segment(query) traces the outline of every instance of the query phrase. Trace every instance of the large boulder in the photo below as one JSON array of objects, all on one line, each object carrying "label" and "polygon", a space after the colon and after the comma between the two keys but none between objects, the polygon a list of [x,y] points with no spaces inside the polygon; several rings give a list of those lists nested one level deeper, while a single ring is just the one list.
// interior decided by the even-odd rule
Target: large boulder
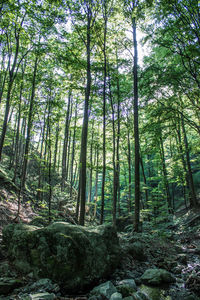
[{"label": "large boulder", "polygon": [[96,227],[91,227],[87,228],[80,226],[76,226],[63,222],[56,222],[44,228],[39,228],[35,226],[20,224],[11,224],[5,227],[3,231],[3,241],[8,250],[8,254],[11,258],[16,268],[21,272],[25,274],[32,272],[35,278],[49,278],[56,282],[61,286],[68,291],[73,291],[78,288],[79,290],[86,286],[111,273],[118,264],[120,248],[116,231],[111,225],[103,225]]}]

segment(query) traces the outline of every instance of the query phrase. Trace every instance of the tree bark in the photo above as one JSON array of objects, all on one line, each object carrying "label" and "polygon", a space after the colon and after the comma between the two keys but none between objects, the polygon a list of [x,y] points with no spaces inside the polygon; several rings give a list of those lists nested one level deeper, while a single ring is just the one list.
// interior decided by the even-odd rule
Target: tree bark
[{"label": "tree bark", "polygon": [[166,194],[166,197],[168,208],[169,213],[173,212],[172,211],[171,197],[170,195],[169,184],[167,176],[167,172],[165,160],[164,145],[163,147],[162,131],[160,134],[160,154],[162,166],[163,173],[164,185],[165,190]]},{"label": "tree bark", "polygon": [[34,106],[35,92],[36,82],[36,78],[38,63],[38,56],[36,56],[35,61],[33,74],[32,87],[30,102],[29,110],[28,121],[26,137],[26,141],[25,146],[23,163],[22,168],[21,180],[19,193],[18,198],[18,211],[17,215],[19,215],[20,211],[21,203],[21,195],[24,189],[25,185],[27,169],[28,158],[30,141],[31,137],[32,121]]},{"label": "tree bark", "polygon": [[72,148],[71,165],[70,170],[71,174],[70,179],[70,187],[71,185],[70,192],[70,197],[72,197],[72,188],[74,184],[74,174],[73,170],[74,166],[75,148],[75,144],[76,132],[77,116],[77,104],[78,104],[76,100],[75,116],[74,125],[73,137]]},{"label": "tree bark", "polygon": [[128,157],[127,155],[128,163],[128,184],[129,182],[128,191],[128,212],[130,213],[132,209],[131,192],[131,155],[130,138],[130,134],[128,124],[127,125],[127,136],[128,152]]},{"label": "tree bark", "polygon": [[68,105],[66,114],[65,127],[65,133],[63,146],[62,163],[62,173],[61,190],[63,191],[65,187],[65,183],[67,174],[67,168],[66,164],[67,160],[67,147],[68,143],[69,129],[69,122],[70,114],[71,96],[71,91],[69,91],[68,100]]},{"label": "tree bark", "polygon": [[19,51],[19,33],[16,32],[16,28],[15,27],[15,31],[16,47],[13,62],[12,66],[10,69],[11,58],[11,54],[9,54],[9,63],[8,61],[9,68],[8,66],[9,72],[9,77],[7,93],[6,100],[6,106],[5,111],[3,124],[1,137],[0,140],[0,161],[1,161],[4,142],[7,129],[8,118],[10,109],[10,102],[12,89],[13,85],[16,75],[16,68]]},{"label": "tree bark", "polygon": [[134,228],[137,233],[139,231],[140,213],[140,167],[139,142],[139,136],[138,115],[138,54],[137,45],[136,26],[136,22],[135,18],[132,18],[133,41],[134,49],[134,62],[133,71],[134,99],[134,132],[135,152],[135,207],[134,224]]},{"label": "tree bark", "polygon": [[92,127],[92,134],[91,138],[90,151],[90,171],[89,186],[88,196],[88,200],[89,204],[91,202],[92,190],[92,184],[93,168],[93,148],[94,132],[94,120],[93,118]]},{"label": "tree bark", "polygon": [[197,207],[197,201],[195,189],[193,179],[191,164],[190,159],[189,148],[187,136],[186,132],[185,127],[183,116],[181,116],[182,132],[183,132],[184,142],[185,147],[186,159],[188,171],[188,177],[190,189],[191,196],[190,201],[190,206],[193,207]]},{"label": "tree bark", "polygon": [[87,147],[88,125],[88,121],[89,117],[88,110],[90,97],[91,85],[91,57],[90,59],[91,53],[91,27],[92,15],[91,8],[88,4],[87,19],[87,40],[86,44],[87,58],[87,83],[85,93],[84,113],[82,130],[81,143],[80,168],[80,215],[79,224],[83,226],[84,226],[85,216],[86,191],[86,171],[87,151]]},{"label": "tree bark", "polygon": [[107,10],[106,1],[104,1],[103,6],[104,28],[104,32],[103,51],[104,62],[103,71],[104,78],[103,89],[103,166],[102,177],[101,196],[101,211],[100,224],[103,224],[104,220],[104,216],[105,196],[105,187],[106,167],[106,96],[107,76],[107,58],[106,51],[107,31]]}]

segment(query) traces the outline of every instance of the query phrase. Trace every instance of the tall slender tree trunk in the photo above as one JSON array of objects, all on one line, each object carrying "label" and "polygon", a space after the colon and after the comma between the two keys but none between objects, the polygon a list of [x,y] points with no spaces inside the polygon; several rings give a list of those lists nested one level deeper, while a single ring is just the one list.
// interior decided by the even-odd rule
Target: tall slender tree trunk
[{"label": "tall slender tree trunk", "polygon": [[168,206],[168,210],[170,214],[172,211],[171,197],[170,195],[169,184],[167,176],[167,172],[165,160],[164,146],[163,145],[162,133],[161,131],[160,138],[160,153],[162,166],[163,172],[164,186],[166,194],[166,198]]},{"label": "tall slender tree trunk", "polygon": [[48,181],[49,187],[48,204],[48,212],[49,224],[51,221],[51,214],[52,196],[52,176],[51,172],[52,164],[52,159],[51,142],[51,125],[50,121],[51,109],[51,85],[50,88],[50,93],[48,101],[48,109],[47,126],[48,144]]},{"label": "tall slender tree trunk", "polygon": [[88,196],[88,200],[89,204],[91,202],[92,190],[92,184],[93,168],[93,147],[94,131],[94,120],[93,118],[92,127],[92,134],[91,138],[90,151],[90,171],[89,186]]},{"label": "tall slender tree trunk", "polygon": [[65,127],[65,132],[63,148],[62,161],[62,173],[61,190],[63,191],[65,187],[65,183],[67,174],[67,164],[66,166],[67,160],[67,147],[68,143],[69,129],[70,109],[71,101],[71,91],[69,91],[68,100],[68,105],[66,114]]},{"label": "tall slender tree trunk", "polygon": [[98,192],[98,185],[99,169],[98,171],[99,167],[99,146],[97,143],[96,150],[96,172],[95,187],[94,205],[94,211],[93,216],[95,219],[96,215],[97,206]]},{"label": "tall slender tree trunk", "polygon": [[88,6],[87,21],[87,40],[86,44],[87,60],[87,83],[85,93],[84,113],[82,130],[81,143],[80,168],[80,215],[79,224],[83,226],[84,226],[85,216],[86,191],[86,169],[87,151],[87,147],[88,125],[88,121],[89,117],[88,110],[90,97],[91,85],[91,57],[90,59],[91,53],[91,27],[92,15],[91,8],[92,7]]},{"label": "tall slender tree trunk", "polygon": [[127,136],[128,152],[128,157],[127,155],[128,163],[128,185],[129,183],[128,190],[128,212],[130,213],[132,209],[131,191],[131,152],[130,139],[130,135],[129,126],[127,123]]},{"label": "tall slender tree trunk", "polygon": [[134,62],[133,71],[134,99],[134,132],[135,152],[135,207],[134,224],[134,228],[137,233],[139,231],[140,213],[140,167],[139,169],[140,164],[139,145],[139,136],[138,115],[138,53],[137,46],[136,25],[136,21],[134,17],[133,16],[132,21],[133,38],[134,52]]},{"label": "tall slender tree trunk", "polygon": [[11,95],[13,85],[16,75],[16,68],[19,50],[19,33],[16,32],[15,36],[16,40],[16,47],[13,62],[12,66],[10,69],[11,58],[9,54],[9,63],[8,61],[9,67],[8,66],[9,72],[9,78],[7,92],[6,100],[6,104],[4,118],[1,136],[0,141],[0,162],[2,157],[2,152],[5,138],[7,127],[9,113],[10,109],[10,105]]},{"label": "tall slender tree trunk", "polygon": [[19,165],[19,137],[20,129],[21,113],[21,109],[22,93],[22,85],[20,91],[20,97],[19,95],[20,101],[18,107],[18,117],[16,133],[15,145],[14,156],[14,175],[12,180],[15,184],[16,180],[17,172]]},{"label": "tall slender tree trunk", "polygon": [[[117,197],[118,211],[119,216],[120,214],[120,164],[119,153],[120,135],[120,87],[119,72],[118,57],[117,50],[116,52],[117,70],[117,133],[116,150],[116,183]],[[116,224],[116,219],[115,222]]]},{"label": "tall slender tree trunk", "polygon": [[11,168],[13,165],[13,164],[15,157],[14,148],[15,150],[15,137],[17,129],[17,115],[16,113],[15,118],[13,132],[12,142],[10,148],[10,155],[9,160],[8,169],[11,170]]},{"label": "tall slender tree trunk", "polygon": [[19,101],[18,108],[18,118],[16,134],[15,148],[14,169],[14,175],[12,180],[15,184],[17,173],[17,172],[19,165],[19,144],[20,130],[21,114],[22,96],[24,84],[23,79],[24,81],[24,74],[26,67],[26,60],[23,67],[22,65],[22,79],[20,87]]},{"label": "tall slender tree trunk", "polygon": [[31,137],[32,121],[34,108],[35,92],[36,82],[36,78],[38,63],[38,56],[36,56],[35,60],[33,73],[32,88],[30,100],[29,113],[28,117],[28,121],[26,137],[26,141],[25,146],[23,163],[22,168],[21,180],[19,193],[18,198],[18,211],[17,215],[19,215],[20,211],[21,203],[21,195],[24,189],[25,185],[27,169],[28,158],[30,142]]},{"label": "tall slender tree trunk", "polygon": [[56,136],[55,141],[54,154],[53,165],[53,169],[56,170],[57,165],[58,149],[59,135],[60,129],[59,120],[58,123],[56,127]]},{"label": "tall slender tree trunk", "polygon": [[185,148],[186,158],[188,173],[188,178],[190,189],[191,196],[190,199],[190,206],[192,207],[196,207],[197,205],[197,201],[195,189],[193,179],[191,164],[190,159],[189,148],[187,136],[186,132],[185,127],[183,116],[181,116],[182,132],[183,132],[184,142]]},{"label": "tall slender tree trunk", "polygon": [[43,120],[43,124],[41,137],[40,152],[39,158],[38,173],[38,183],[37,194],[37,198],[38,200],[42,200],[42,194],[43,196],[42,187],[42,169],[44,168],[44,164],[42,160],[43,154],[43,149],[45,137],[46,123],[46,115],[47,105],[45,108]]},{"label": "tall slender tree trunk", "polygon": [[[2,100],[2,99],[5,85],[8,72],[9,68],[9,61],[8,61],[6,69],[4,74],[2,76],[1,74],[0,81],[0,105]],[[4,64],[5,56],[3,56],[2,65],[3,66]]]},{"label": "tall slender tree trunk", "polygon": [[67,159],[66,174],[66,181],[68,181],[69,175],[69,168],[70,156],[71,142],[71,129],[69,132],[68,144],[67,153]]},{"label": "tall slender tree trunk", "polygon": [[108,69],[109,81],[108,79],[109,89],[109,95],[111,107],[112,117],[112,125],[113,143],[112,147],[113,149],[112,153],[113,171],[113,201],[112,206],[113,204],[112,210],[112,214],[113,224],[115,227],[116,223],[116,216],[117,198],[117,185],[116,166],[116,141],[115,116],[114,105],[113,101],[113,97],[111,89],[111,81],[110,72]]},{"label": "tall slender tree trunk", "polygon": [[144,182],[145,190],[145,207],[148,208],[148,192],[147,185],[147,181],[144,168],[143,160],[141,154],[140,155],[140,161],[142,172]]},{"label": "tall slender tree trunk", "polygon": [[71,170],[70,182],[71,180],[70,184],[71,188],[70,189],[70,197],[72,197],[72,188],[74,184],[74,172],[73,174],[74,165],[75,149],[75,144],[76,132],[77,116],[77,109],[78,101],[76,101],[75,115],[74,126],[73,137],[72,148],[71,163],[70,172]]},{"label": "tall slender tree trunk", "polygon": [[179,151],[182,164],[183,168],[184,175],[182,180],[183,180],[182,184],[183,188],[183,194],[185,206],[187,209],[187,197],[189,200],[189,202],[191,202],[190,197],[191,199],[190,187],[189,183],[187,167],[184,155],[184,151],[182,143],[181,128],[180,119],[178,116],[178,123],[176,122],[175,126],[176,124],[177,139],[177,143]]},{"label": "tall slender tree trunk", "polygon": [[101,211],[100,224],[103,224],[104,220],[104,216],[105,196],[105,187],[106,167],[106,97],[107,77],[107,56],[106,51],[107,31],[107,4],[105,0],[104,3],[103,12],[104,22],[104,35],[103,48],[104,66],[103,71],[104,75],[103,94],[103,166],[102,177],[101,196]]}]

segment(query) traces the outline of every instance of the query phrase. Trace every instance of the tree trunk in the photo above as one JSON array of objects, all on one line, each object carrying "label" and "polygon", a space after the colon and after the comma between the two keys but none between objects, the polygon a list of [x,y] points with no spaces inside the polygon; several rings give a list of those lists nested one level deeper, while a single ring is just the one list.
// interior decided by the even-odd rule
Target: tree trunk
[{"label": "tree trunk", "polygon": [[87,151],[87,147],[88,125],[88,121],[89,117],[88,110],[90,97],[91,85],[91,64],[90,60],[91,50],[91,27],[92,15],[91,8],[88,4],[87,21],[87,40],[86,44],[87,60],[87,83],[85,93],[84,113],[83,122],[81,141],[80,167],[80,215],[79,224],[83,226],[84,226],[85,214],[86,192],[86,171]]},{"label": "tree trunk", "polygon": [[56,136],[55,143],[54,152],[53,167],[54,171],[56,171],[57,161],[58,151],[58,147],[59,135],[60,129],[59,120],[56,128]]},{"label": "tree trunk", "polygon": [[112,122],[113,140],[113,150],[112,154],[113,170],[113,202],[112,213],[113,225],[116,226],[116,214],[117,196],[117,186],[116,167],[116,141],[115,122],[115,113],[114,108],[113,97],[111,89],[111,81],[110,72],[108,71],[109,79],[108,84],[109,82],[109,95],[111,106],[112,118]]},{"label": "tree trunk", "polygon": [[196,194],[194,186],[192,171],[190,159],[189,148],[185,126],[183,116],[181,116],[182,132],[183,132],[184,142],[185,147],[186,159],[188,171],[188,177],[190,189],[191,196],[190,201],[191,199],[190,206],[192,207],[196,207],[197,205],[197,201]]},{"label": "tree trunk", "polygon": [[38,183],[37,194],[37,198],[38,200],[42,200],[42,194],[43,196],[42,189],[42,168],[44,167],[44,163],[42,162],[43,152],[43,147],[45,138],[46,122],[46,113],[47,105],[45,108],[44,115],[42,131],[42,138],[40,148],[39,162],[38,169]]},{"label": "tree trunk", "polygon": [[23,163],[22,168],[21,181],[18,199],[18,216],[20,212],[21,200],[21,195],[25,186],[26,177],[27,169],[28,158],[30,141],[31,137],[32,122],[34,106],[35,92],[36,80],[36,76],[38,64],[38,58],[36,55],[35,61],[33,75],[32,88],[30,102],[29,110],[28,121],[26,137],[26,141],[25,146]]},{"label": "tree trunk", "polygon": [[50,87],[50,93],[48,101],[48,112],[47,123],[48,141],[48,181],[49,187],[48,204],[48,212],[49,224],[51,221],[51,211],[52,193],[52,183],[51,166],[52,162],[51,153],[52,155],[51,146],[51,125],[50,121],[51,109],[51,85]]},{"label": "tree trunk", "polygon": [[134,228],[137,233],[139,231],[140,213],[140,170],[139,165],[140,165],[139,144],[139,136],[138,115],[138,56],[137,47],[136,26],[136,22],[135,18],[132,18],[133,41],[134,49],[134,60],[133,75],[134,83],[133,81],[134,87],[134,132],[135,152],[135,207],[134,224]]},{"label": "tree trunk", "polygon": [[10,69],[10,62],[11,58],[9,55],[9,63],[8,61],[9,67],[9,80],[8,84],[6,102],[6,106],[5,111],[3,124],[1,137],[0,140],[0,162],[2,157],[2,152],[5,138],[7,127],[8,119],[10,108],[10,103],[12,88],[16,75],[16,71],[15,73],[16,68],[19,50],[19,34],[16,33],[15,37],[16,39],[16,46],[15,53],[12,66]]},{"label": "tree trunk", "polygon": [[106,96],[107,76],[107,58],[106,51],[107,31],[107,12],[106,1],[104,1],[104,5],[103,9],[104,13],[103,12],[104,20],[104,33],[103,50],[104,64],[103,73],[104,77],[103,92],[103,166],[102,177],[101,196],[101,211],[100,224],[103,224],[104,220],[104,216],[105,196],[105,187],[106,167]]},{"label": "tree trunk", "polygon": [[172,211],[171,197],[170,194],[169,185],[167,176],[167,172],[165,160],[164,145],[163,147],[162,131],[160,134],[160,153],[162,166],[163,172],[164,186],[166,194],[166,198],[168,206],[168,210],[170,214]]},{"label": "tree trunk", "polygon": [[143,176],[145,191],[145,200],[146,208],[148,208],[148,194],[147,183],[144,167],[143,160],[141,154],[140,155],[140,162]]},{"label": "tree trunk", "polygon": [[[182,180],[183,190],[183,192],[184,202],[187,209],[187,198],[189,199],[189,202],[191,202],[190,197],[191,199],[190,187],[189,183],[187,167],[184,155],[183,145],[182,144],[181,129],[180,118],[178,118],[178,123],[176,122],[175,126],[176,124],[177,139],[178,137],[177,142],[178,148],[180,155],[181,160],[183,168],[184,176]],[[186,189],[187,191],[187,197],[186,195]]]},{"label": "tree trunk", "polygon": [[93,147],[94,131],[94,120],[93,118],[92,127],[92,134],[91,138],[90,151],[90,174],[89,185],[88,200],[89,204],[91,202],[92,190],[92,183],[93,167]]},{"label": "tree trunk", "polygon": [[[119,72],[118,57],[117,50],[116,52],[117,70],[117,133],[116,150],[116,182],[117,198],[116,198],[118,206],[118,213],[120,216],[120,169],[119,152],[120,134],[120,87]],[[116,224],[116,219],[115,222]]]},{"label": "tree trunk", "polygon": [[98,192],[98,176],[99,160],[99,146],[97,143],[96,150],[96,173],[95,188],[94,204],[94,211],[93,216],[95,219],[96,215],[97,208]]},{"label": "tree trunk", "polygon": [[62,163],[62,173],[61,190],[63,191],[65,187],[65,184],[67,172],[67,168],[66,164],[67,160],[67,147],[68,143],[69,127],[70,110],[71,100],[71,91],[69,91],[68,100],[68,105],[66,114],[65,127],[65,133],[63,146]]},{"label": "tree trunk", "polygon": [[72,150],[71,161],[70,174],[71,172],[70,179],[70,184],[71,188],[70,189],[70,197],[72,197],[72,188],[74,184],[74,174],[73,170],[74,166],[75,148],[75,144],[76,132],[77,116],[77,109],[78,101],[76,101],[75,113],[74,128],[73,135]]},{"label": "tree trunk", "polygon": [[[7,74],[9,69],[9,61],[8,61],[6,69],[4,74],[2,75],[0,75],[1,76],[0,79],[1,79],[0,82],[0,105],[2,100],[2,99],[5,85],[6,81]],[[2,67],[1,69],[3,70],[4,63],[5,59],[5,55],[3,55],[2,63]]]},{"label": "tree trunk", "polygon": [[131,192],[131,152],[130,139],[130,135],[129,126],[127,123],[127,136],[128,152],[128,157],[127,155],[128,163],[128,184],[129,182],[128,191],[128,212],[130,213],[132,209]]}]

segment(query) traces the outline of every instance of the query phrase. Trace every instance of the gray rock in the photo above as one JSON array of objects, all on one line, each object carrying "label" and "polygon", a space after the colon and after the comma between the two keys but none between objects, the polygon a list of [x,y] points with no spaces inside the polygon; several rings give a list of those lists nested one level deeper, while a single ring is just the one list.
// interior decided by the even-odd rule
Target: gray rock
[{"label": "gray rock", "polygon": [[35,226],[20,224],[11,224],[5,227],[3,231],[3,241],[8,250],[8,254],[11,258],[16,268],[21,272],[26,275],[32,272],[34,278],[49,278],[60,285],[64,290],[69,292],[82,289],[85,286],[113,272],[119,260],[120,249],[117,234],[114,228],[109,225],[103,225],[96,227],[86,227],[71,225],[64,222],[57,222],[43,228],[39,228]]},{"label": "gray rock", "polygon": [[127,297],[132,295],[137,289],[137,287],[134,280],[132,279],[125,279],[121,281],[120,281],[117,286],[117,288],[116,286],[118,292],[122,294],[123,297]]},{"label": "gray rock", "polygon": [[98,295],[105,297],[106,299],[110,299],[113,294],[117,292],[117,290],[115,286],[113,285],[111,281],[108,281],[94,288],[90,293],[91,295],[100,296]]},{"label": "gray rock", "polygon": [[116,292],[112,294],[110,298],[110,300],[122,300],[122,294],[121,294],[117,292]]},{"label": "gray rock", "polygon": [[136,291],[137,289],[136,283],[135,283],[134,279],[123,279],[125,280],[121,280],[118,284],[119,285],[127,285],[132,288]]},{"label": "gray rock", "polygon": [[44,293],[40,293],[36,294],[31,294],[30,296],[30,300],[44,300],[42,299],[48,300],[52,300],[56,299],[56,296],[54,294]]},{"label": "gray rock", "polygon": [[139,291],[133,295],[134,300],[150,300],[150,298],[144,293],[140,291]]},{"label": "gray rock", "polygon": [[169,272],[163,269],[149,269],[145,271],[145,272],[141,277],[142,282],[146,284],[153,285],[159,285],[163,283],[171,283],[176,281],[175,277]]},{"label": "gray rock", "polygon": [[60,289],[58,285],[57,284],[53,284],[51,280],[47,278],[42,278],[44,279],[41,279],[35,282],[31,285],[27,286],[28,291],[31,292],[35,291],[36,292],[52,292],[57,293]]}]

